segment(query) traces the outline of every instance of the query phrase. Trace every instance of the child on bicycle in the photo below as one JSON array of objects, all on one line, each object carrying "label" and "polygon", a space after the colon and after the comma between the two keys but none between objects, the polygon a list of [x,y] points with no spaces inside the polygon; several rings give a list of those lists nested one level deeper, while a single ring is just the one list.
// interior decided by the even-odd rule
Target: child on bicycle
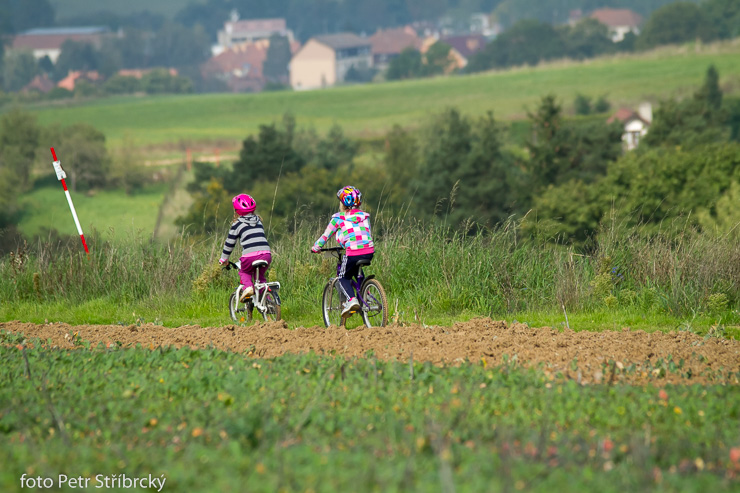
[{"label": "child on bicycle", "polygon": [[[223,265],[227,262],[238,238],[242,247],[241,266],[239,273],[241,283],[244,289],[240,301],[244,302],[254,294],[253,280],[255,268],[251,264],[259,259],[268,262],[268,268],[271,261],[271,250],[265,234],[263,225],[259,216],[254,213],[257,204],[249,194],[240,194],[231,199],[235,211],[234,220],[230,228],[219,263]],[[266,283],[266,268],[260,270],[259,282]]]},{"label": "child on bicycle", "polygon": [[352,186],[347,186],[336,192],[340,203],[339,212],[334,214],[324,232],[311,249],[313,253],[318,253],[331,236],[335,234],[337,242],[346,250],[337,267],[340,289],[345,300],[341,314],[343,318],[358,310],[360,306],[355,294],[351,279],[359,274],[359,269],[356,264],[360,260],[372,260],[374,252],[374,244],[372,238],[369,221],[369,214],[361,210],[362,195],[358,189]]}]

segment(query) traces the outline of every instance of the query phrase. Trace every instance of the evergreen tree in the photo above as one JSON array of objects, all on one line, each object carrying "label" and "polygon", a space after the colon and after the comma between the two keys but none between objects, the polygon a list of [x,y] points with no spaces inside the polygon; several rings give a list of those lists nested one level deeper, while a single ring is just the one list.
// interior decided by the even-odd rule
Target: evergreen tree
[{"label": "evergreen tree", "polygon": [[719,111],[722,106],[723,93],[719,85],[719,75],[715,66],[711,65],[707,70],[703,86],[699,90],[694,97],[702,102],[709,111]]},{"label": "evergreen tree", "polygon": [[646,49],[665,44],[673,44],[696,40],[698,38],[706,39],[710,37],[709,32],[709,27],[704,16],[704,12],[694,3],[686,1],[679,1],[664,6],[653,12],[647,21],[641,34],[637,40],[637,48]]},{"label": "evergreen tree", "polygon": [[692,97],[682,101],[664,101],[655,113],[654,119],[649,131],[644,140],[645,144],[649,146],[676,146],[691,147],[703,144],[722,141],[727,139],[727,131],[726,124],[727,116],[722,108],[723,95],[719,85],[719,76],[715,66],[710,66],[707,71],[703,85]]},{"label": "evergreen tree", "polygon": [[335,170],[341,165],[347,165],[351,163],[357,152],[358,148],[357,142],[345,136],[342,127],[335,123],[331,128],[327,136],[318,143],[317,148],[317,157],[319,165],[330,170]]},{"label": "evergreen tree", "polygon": [[450,45],[441,41],[438,41],[429,47],[424,57],[424,67],[422,71],[424,75],[429,76],[440,75],[446,72],[451,62],[450,53],[451,49]]},{"label": "evergreen tree", "polygon": [[385,77],[389,80],[399,80],[403,79],[416,78],[421,76],[423,72],[422,56],[420,52],[412,47],[408,47],[402,51],[399,55],[391,60]]},{"label": "evergreen tree", "polygon": [[551,185],[557,185],[573,179],[591,182],[605,174],[608,164],[618,159],[621,153],[621,143],[622,129],[618,123],[610,124],[592,121],[578,122],[565,122],[562,117],[562,109],[553,95],[543,97],[537,111],[529,114],[532,124],[532,136],[527,144],[530,155],[527,168],[534,190]]},{"label": "evergreen tree", "polygon": [[416,192],[410,185],[417,176],[419,164],[419,152],[417,139],[408,131],[398,125],[394,125],[393,129],[386,134],[384,167],[388,178],[386,197],[386,202],[392,211],[399,211],[403,208],[409,208]]},{"label": "evergreen tree", "polygon": [[444,216],[453,209],[460,183],[461,176],[460,171],[468,158],[471,148],[472,129],[469,120],[456,109],[452,108],[447,110],[437,117],[428,129],[425,138],[425,143],[422,147],[422,164],[420,172],[413,183],[418,190],[418,198],[417,205],[421,210],[422,214],[440,216]]},{"label": "evergreen tree", "polygon": [[269,39],[270,42],[263,68],[263,75],[268,81],[287,85],[289,76],[288,67],[291,57],[291,53],[289,41],[286,37],[274,34]]},{"label": "evergreen tree", "polygon": [[[445,219],[452,225],[458,225],[469,219],[477,223],[491,225],[506,219],[515,209],[517,198],[521,198],[521,178],[518,168],[513,166],[511,158],[502,151],[501,129],[490,112],[479,120],[472,120],[463,116],[455,109],[449,109],[437,117],[427,130],[422,140],[421,163],[411,182],[409,195],[415,191],[418,198],[414,199],[419,216],[432,216]],[[409,160],[413,155],[411,149],[406,149],[399,157],[407,154]],[[403,178],[406,174],[396,172],[396,176]],[[395,136],[403,138],[397,131]]]},{"label": "evergreen tree", "polygon": [[230,192],[237,192],[241,190],[247,190],[254,186],[254,182],[258,180],[270,181],[275,180],[281,175],[300,170],[305,163],[304,159],[296,153],[292,146],[292,142],[288,133],[278,128],[275,124],[259,126],[259,137],[250,136],[244,140],[240,154],[239,160],[234,163],[233,174],[229,182],[224,184]]},{"label": "evergreen tree", "polygon": [[548,95],[543,97],[536,111],[528,114],[532,124],[532,135],[526,145],[531,157],[527,165],[527,169],[534,188],[538,188],[558,182],[558,178],[569,165],[568,161],[571,133],[563,123],[561,106],[558,104],[554,95]]}]

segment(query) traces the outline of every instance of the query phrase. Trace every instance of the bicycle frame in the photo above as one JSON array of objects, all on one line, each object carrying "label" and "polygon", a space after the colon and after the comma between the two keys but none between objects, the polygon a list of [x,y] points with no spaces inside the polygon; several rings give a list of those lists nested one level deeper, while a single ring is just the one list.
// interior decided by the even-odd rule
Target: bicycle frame
[{"label": "bicycle frame", "polygon": [[[362,298],[361,291],[364,282],[375,277],[374,275],[365,276],[363,266],[359,266],[357,277],[350,279],[350,280],[356,293],[358,301],[360,302],[363,311],[367,311],[370,309],[370,305]],[[339,260],[341,265],[341,259],[343,255],[343,249],[338,247],[334,248],[323,249],[322,252],[328,252]],[[331,278],[331,281],[336,282],[339,278],[340,265],[337,265],[337,276]]]},{"label": "bicycle frame", "polygon": [[[281,303],[279,295],[280,283],[276,281],[264,283],[259,282],[260,267],[254,269],[255,271],[253,277],[254,281],[253,285],[255,294],[252,297],[252,304],[263,314],[267,309],[265,302],[266,297],[268,292],[272,292],[276,302],[279,306]],[[240,270],[241,268],[241,262],[240,260],[236,262],[229,262],[230,267]],[[237,298],[240,299],[243,289],[241,282],[237,287],[235,291]]]}]

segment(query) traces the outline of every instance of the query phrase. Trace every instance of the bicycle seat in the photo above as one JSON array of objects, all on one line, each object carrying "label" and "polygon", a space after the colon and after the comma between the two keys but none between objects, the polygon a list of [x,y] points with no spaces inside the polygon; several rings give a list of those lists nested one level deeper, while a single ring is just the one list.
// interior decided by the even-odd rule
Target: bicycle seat
[{"label": "bicycle seat", "polygon": [[372,265],[371,264],[371,262],[372,261],[363,259],[364,260],[361,260],[357,261],[355,265],[359,267]]},{"label": "bicycle seat", "polygon": [[251,263],[252,267],[256,268],[260,268],[265,267],[268,265],[268,262],[264,260],[257,260]]}]

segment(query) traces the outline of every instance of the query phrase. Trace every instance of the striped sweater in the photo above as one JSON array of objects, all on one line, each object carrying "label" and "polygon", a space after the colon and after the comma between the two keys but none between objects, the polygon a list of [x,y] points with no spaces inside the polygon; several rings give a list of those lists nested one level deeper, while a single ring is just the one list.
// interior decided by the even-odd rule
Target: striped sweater
[{"label": "striped sweater", "polygon": [[242,248],[242,256],[259,252],[270,252],[271,250],[264,231],[262,223],[258,216],[254,214],[250,214],[239,217],[231,226],[227,238],[225,242],[221,258],[227,261],[235,246],[238,238]]},{"label": "striped sweater", "polygon": [[369,218],[369,214],[358,209],[353,209],[345,213],[337,213],[333,215],[323,235],[315,242],[315,246],[321,248],[328,240],[332,235],[336,234],[336,240],[342,247],[346,249],[346,255],[350,256],[374,253],[374,244],[370,229]]}]

